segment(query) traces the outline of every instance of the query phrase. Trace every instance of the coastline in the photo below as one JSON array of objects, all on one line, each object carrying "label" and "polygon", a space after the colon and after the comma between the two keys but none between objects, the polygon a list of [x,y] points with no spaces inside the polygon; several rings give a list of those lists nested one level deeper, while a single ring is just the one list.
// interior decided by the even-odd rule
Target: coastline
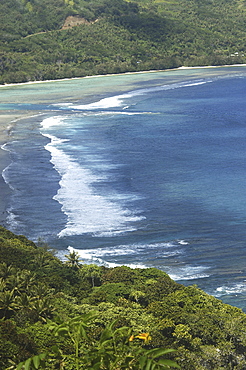
[{"label": "coastline", "polygon": [[0,225],[5,226],[6,216],[7,218],[7,213],[6,208],[7,210],[9,196],[11,195],[11,189],[6,183],[2,175],[3,170],[11,163],[10,152],[4,149],[4,144],[11,140],[11,133],[16,121],[24,119],[33,116],[33,112],[25,111],[17,111],[1,110],[0,113],[0,175],[1,173],[0,180],[0,195],[1,193],[0,202]]},{"label": "coastline", "polygon": [[[6,142],[11,141],[11,131],[17,121],[41,114],[38,111],[20,110],[2,109],[4,110],[0,110],[0,183],[0,190],[1,194],[0,201],[0,224],[5,225],[7,214],[6,210],[8,205],[8,200],[11,194],[11,190],[4,180],[2,173],[5,168],[11,163],[10,153],[2,147]],[[222,68],[235,68],[246,67],[246,64],[234,64],[232,65],[206,66],[196,66],[192,67],[182,66],[177,68],[160,70],[147,70],[114,74],[96,75],[80,77],[51,80],[37,81],[32,81],[20,83],[15,83],[0,85],[0,89],[4,95],[4,91],[3,88],[23,86],[46,83],[53,83],[65,81],[80,80],[88,80],[97,78],[115,76],[136,75],[152,73],[153,74],[163,72],[167,73],[175,71],[190,70],[215,69]],[[41,99],[42,103],[43,99]]]},{"label": "coastline", "polygon": [[118,73],[112,74],[96,75],[92,75],[80,77],[67,78],[50,80],[41,80],[24,82],[20,83],[0,84],[0,88],[8,87],[25,85],[32,84],[48,83],[52,82],[65,81],[83,79],[88,79],[100,77],[119,76],[124,75],[141,74],[152,73],[165,72],[181,70],[203,69],[230,67],[246,67],[246,64],[234,64],[232,65],[222,65],[200,66],[193,66],[191,67],[187,66],[183,66],[175,68],[170,69],[158,70],[149,70],[130,72]]},{"label": "coastline", "polygon": [[[119,77],[111,77],[104,79],[103,78],[90,78],[69,79],[64,83],[60,83],[55,80],[49,84],[42,84],[41,86],[40,83],[29,84],[24,86],[15,86],[0,90],[2,99],[1,100],[1,108],[7,107],[0,112],[0,127],[2,136],[0,137],[0,147],[1,145],[5,148],[0,154],[0,171],[11,163],[11,158],[13,160],[13,152],[12,153],[7,150],[13,148],[14,151],[14,145],[12,146],[12,141],[19,138],[22,139],[22,133],[25,132],[26,135],[29,135],[30,130],[34,130],[34,133],[39,129],[39,120],[42,120],[45,118],[51,118],[51,123],[54,115],[59,116],[61,114],[62,116],[70,115],[70,110],[71,110],[71,115],[76,115],[77,110],[71,110],[80,104],[83,104],[86,106],[86,103],[90,104],[92,100],[96,102],[102,100],[106,97],[113,98],[113,103],[118,96],[117,94],[125,94],[120,91],[125,90],[130,92],[129,97],[132,92],[132,86],[140,91],[143,86],[152,87],[153,79],[155,86],[162,86],[163,83],[165,85],[167,80],[167,83],[175,83],[180,80],[181,84],[186,86],[186,82],[189,82],[188,86],[199,85],[201,77],[204,76],[205,81],[210,82],[210,75],[212,82],[215,80],[221,81],[217,76],[226,76],[226,85],[222,77],[222,89],[225,85],[228,88],[224,91],[230,91],[230,84],[232,79],[229,78],[231,74],[233,78],[233,73],[236,77],[235,86],[243,90],[243,84],[245,80],[246,70],[245,66],[236,67],[234,69],[230,66],[229,68],[218,67],[209,68],[210,67],[190,68],[191,67],[179,69],[179,71],[170,71],[157,73],[141,72],[125,76],[123,75]],[[135,257],[130,249],[138,251],[137,247],[131,248],[136,239],[139,246],[139,250],[147,250],[149,249],[150,261],[157,264],[159,262],[166,267],[168,264],[168,267],[172,272],[177,261],[174,261],[176,257],[174,249],[188,254],[190,259],[187,258],[187,270],[181,268],[172,273],[173,278],[178,279],[178,278],[183,279],[187,277],[186,284],[190,283],[191,279],[196,279],[201,285],[203,284],[209,290],[212,285],[214,294],[220,294],[223,297],[223,294],[231,294],[226,292],[239,282],[241,284],[243,277],[240,276],[243,274],[243,269],[240,264],[232,268],[231,267],[227,269],[227,265],[219,267],[217,276],[214,278],[209,276],[210,272],[207,273],[207,271],[205,267],[203,271],[203,266],[201,261],[201,267],[199,263],[203,257],[200,258],[200,248],[204,256],[206,250],[205,247],[208,244],[208,252],[206,252],[208,256],[208,265],[210,260],[215,260],[220,253],[220,243],[216,242],[217,235],[222,235],[222,232],[220,233],[220,227],[218,233],[212,219],[211,228],[206,223],[208,219],[210,223],[210,218],[205,219],[204,226],[202,226],[201,236],[192,231],[197,230],[196,218],[194,223],[195,226],[191,225],[191,241],[186,240],[186,238],[189,232],[186,233],[187,227],[180,227],[181,231],[177,238],[172,237],[178,228],[176,226],[178,223],[175,215],[175,223],[173,227],[171,223],[165,225],[162,220],[166,220],[163,218],[160,222],[162,228],[162,221],[164,225],[163,229],[157,230],[157,237],[153,236],[152,232],[145,231],[147,229],[142,228],[139,234],[137,232],[133,232],[128,240],[128,235],[125,237],[125,240],[122,238],[122,243],[120,237],[116,239],[111,238],[112,241],[108,242],[109,239],[104,238],[100,239],[91,238],[91,241],[88,237],[76,237],[73,239],[74,244],[70,243],[70,240],[67,242],[66,239],[56,238],[55,242],[53,242],[53,233],[51,238],[53,248],[64,248],[66,254],[66,247],[69,245],[75,246],[81,245],[82,251],[85,245],[87,250],[92,243],[94,249],[91,248],[92,251],[102,248],[100,245],[102,242],[106,244],[103,247],[105,250],[110,250],[110,255],[111,261],[115,258],[112,256],[111,249],[115,248],[116,251],[115,254],[122,264],[126,264],[132,261]],[[13,201],[16,199],[13,197],[14,192],[8,187],[8,185],[2,180],[0,185],[2,199],[0,199],[0,223],[10,228],[13,226],[12,231],[16,230],[14,222],[11,227],[10,220],[11,213],[9,208]],[[55,204],[53,213],[53,208],[51,207],[49,209],[51,212],[47,211],[46,206],[43,213],[47,215],[44,216],[44,220],[55,220],[55,222],[49,222],[49,226],[54,229],[54,240],[56,236],[56,230],[60,231],[64,227],[62,216],[65,222],[66,221],[65,217],[61,214],[61,223],[59,217],[56,217],[57,214],[59,215],[59,210],[60,204]],[[30,224],[35,226],[34,227],[28,227],[24,230],[21,229],[22,225],[18,228],[17,234],[25,234],[31,230],[40,230],[37,232],[38,236],[42,235],[40,231],[41,229],[38,228],[39,223],[41,225],[42,218],[36,217],[38,213],[28,213],[34,215],[33,220],[38,220]],[[164,257],[162,260],[162,256],[154,261],[151,256],[152,241],[156,237],[158,248]],[[107,131],[112,135],[109,137],[114,138],[116,134],[120,137],[124,137],[124,131],[121,125],[109,126],[111,128],[112,127],[114,130]],[[212,250],[213,244],[210,249],[209,240],[207,244],[207,233],[214,230],[214,234],[217,232],[214,245],[218,246],[218,252]],[[32,149],[34,148],[35,138],[27,142],[20,143],[19,148],[30,148],[30,151],[28,151],[28,156],[25,157],[32,159]],[[21,175],[22,173],[19,169],[18,173],[16,172],[15,183],[11,182],[11,185],[18,190],[18,182],[23,179]],[[189,100],[194,96],[192,93],[192,88],[185,93],[186,88],[180,90],[181,96],[188,97]],[[29,196],[33,195],[28,192],[25,203],[20,203],[21,205],[18,210],[25,209],[25,205],[32,204],[32,201],[29,201]],[[171,98],[168,91],[165,94],[166,101],[166,112],[169,112],[169,98],[171,100]],[[175,240],[174,247],[172,246],[172,250],[169,247],[168,243],[167,246],[163,246],[163,241]],[[38,140],[41,146],[38,146],[40,152],[43,153],[43,147],[49,140],[43,139],[41,141]],[[35,165],[33,166],[34,161],[28,161],[28,167],[25,168],[33,168],[34,171],[39,167]],[[49,160],[49,153],[45,152],[45,160],[42,163],[45,163],[45,173],[48,174],[50,172],[46,171],[47,158]],[[121,253],[117,249],[118,246],[124,246],[123,252],[122,252],[123,258],[120,260],[118,256]],[[119,117],[123,123],[123,120],[128,122],[130,122],[130,117],[125,117],[128,114],[123,112],[124,118]],[[58,137],[60,132],[63,139],[63,134],[65,139],[65,133],[61,124],[60,131],[56,131],[58,133]],[[194,94],[199,91],[200,97],[203,97],[203,92],[195,89],[200,89],[200,87],[194,87]],[[229,273],[231,277],[230,283],[231,285],[225,283]],[[179,150],[179,145],[176,144],[171,146],[176,150]],[[13,205],[13,215],[17,214],[16,220],[18,220],[18,213],[16,212]],[[98,146],[92,146],[90,148],[96,149],[104,142],[101,141]],[[48,205],[48,202],[43,201],[42,198],[40,204]],[[208,91],[212,85],[212,84],[205,85],[208,87],[204,89]],[[95,131],[97,137],[101,138],[98,133],[102,132],[99,130]],[[139,163],[136,162],[135,168],[139,171]],[[180,94],[175,91],[173,95],[175,98]],[[65,102],[68,101],[72,102],[73,104],[69,104],[69,109],[67,109],[68,103]],[[37,118],[33,118],[35,112],[38,113]],[[33,192],[33,194],[43,194],[38,191]],[[158,207],[153,207],[153,215]],[[230,240],[226,240],[226,246],[230,244]],[[139,122],[138,117],[131,117],[137,120],[134,122]],[[165,256],[163,252],[164,247],[167,249]],[[145,111],[145,105],[141,105],[142,110]],[[113,93],[108,94],[112,86]],[[149,115],[146,117],[146,120],[150,120],[151,118]],[[104,122],[104,117],[103,118],[100,117],[100,122]],[[143,187],[143,193],[146,190],[145,183]],[[174,208],[170,201],[170,210]],[[138,107],[132,109],[136,112],[138,111]],[[52,188],[55,194],[57,187]],[[173,135],[175,141],[177,139],[177,135]],[[147,203],[143,200],[141,204],[145,205]],[[107,259],[108,255],[105,253],[104,259]],[[185,239],[185,245],[180,242]],[[196,252],[199,258],[195,260]],[[234,302],[233,297],[229,297],[233,303]],[[105,145],[106,150],[111,147]],[[8,175],[8,171],[4,171],[5,175]],[[74,187],[70,185],[68,189],[72,189]],[[43,235],[46,237],[46,228]],[[240,294],[239,287],[236,293]],[[216,97],[221,95],[213,93]],[[186,212],[173,212],[181,214]],[[36,240],[32,235],[30,239]],[[30,176],[30,178],[35,179],[35,176]],[[176,106],[176,101],[174,101],[174,108]],[[129,153],[131,153],[133,145],[130,149]],[[2,156],[6,159],[2,162]],[[7,212],[3,213],[7,206]],[[139,256],[136,257],[139,264]],[[122,161],[122,163],[131,163],[129,162]],[[211,272],[214,273],[215,267],[213,271],[211,267]],[[241,306],[240,296],[238,299]],[[140,100],[141,98],[136,98],[136,101]],[[26,190],[27,186],[21,188]],[[36,211],[39,207],[37,207],[33,210]],[[105,85],[107,90],[103,90]],[[83,134],[86,134],[87,130],[84,131]],[[224,233],[222,238],[224,243]],[[226,248],[223,244],[221,248]],[[240,250],[235,247],[235,251]],[[145,258],[145,254],[143,253],[143,259]],[[242,270],[242,274],[237,271]],[[238,86],[237,81],[241,82]],[[80,141],[81,145],[83,143],[83,140]],[[100,167],[100,162],[95,162],[97,164],[98,163]],[[95,91],[95,95],[93,95],[93,90]],[[74,100],[77,94],[77,100]],[[153,122],[156,116],[153,116]],[[196,157],[199,161],[199,155]],[[210,100],[206,100],[210,104]],[[54,104],[56,100],[57,106]],[[169,116],[165,114],[165,118]],[[196,132],[196,128],[192,132]],[[130,174],[126,172],[126,176]],[[33,185],[30,189],[34,189]],[[146,112],[151,111],[146,109]],[[205,112],[205,117],[208,114]],[[198,115],[198,120],[201,117]],[[111,122],[114,122],[114,117]],[[128,123],[128,128],[131,125]],[[139,126],[141,130],[141,125],[136,125]],[[47,120],[47,127],[49,127]],[[185,146],[187,142],[185,139]],[[6,145],[3,143],[10,143]],[[127,83],[124,85],[125,80]],[[220,114],[219,119],[222,117]],[[142,132],[139,131],[141,136]],[[242,74],[243,78],[240,78]],[[182,83],[185,80],[185,84]],[[89,123],[89,117],[87,124]],[[135,135],[136,139],[138,135]],[[109,144],[105,141],[105,144]],[[37,158],[39,158],[38,152]],[[191,173],[188,170],[187,173]],[[5,189],[2,191],[2,187]],[[89,206],[83,208],[89,208]],[[222,219],[224,217],[222,213]],[[180,225],[184,223],[180,222]],[[170,225],[170,231],[169,231],[169,225]],[[108,241],[104,242],[104,239]],[[124,241],[128,241],[125,244]],[[240,263],[240,257],[238,258]],[[23,110],[20,111],[21,107]],[[185,107],[185,112],[186,112],[186,107]],[[124,151],[126,151],[124,146]],[[117,159],[122,159],[119,157]],[[56,177],[55,180],[59,178]],[[58,211],[56,212],[56,207]],[[105,212],[103,215],[105,217]],[[183,230],[184,230],[184,235],[183,235]],[[128,248],[128,243],[130,247]],[[75,138],[78,140],[78,137]],[[151,152],[154,154],[154,151]],[[127,187],[128,190],[130,187]],[[115,243],[114,240],[117,240]]]},{"label": "coastline", "polygon": [[16,119],[16,114],[13,114],[13,112],[9,112],[3,111],[0,115],[0,171],[1,175],[0,180],[0,191],[1,195],[0,200],[0,224],[4,226],[7,215],[6,209],[7,205],[7,200],[11,193],[10,187],[6,184],[2,175],[3,170],[11,163],[10,157],[8,151],[4,150],[3,146],[8,140],[12,122]]}]

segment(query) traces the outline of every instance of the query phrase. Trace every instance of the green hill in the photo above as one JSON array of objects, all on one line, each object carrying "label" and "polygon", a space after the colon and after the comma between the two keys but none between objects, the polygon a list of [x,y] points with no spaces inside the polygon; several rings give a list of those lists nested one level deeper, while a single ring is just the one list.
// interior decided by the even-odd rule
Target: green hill
[{"label": "green hill", "polygon": [[[41,242],[36,245],[22,236],[18,236],[0,226],[0,370],[28,369],[99,370],[111,370],[170,369],[177,362],[182,370],[244,370],[246,366],[246,314],[239,309],[225,304],[194,286],[185,287],[173,281],[166,273],[154,268],[142,269],[131,269],[125,266],[110,268],[81,264],[76,253],[69,254],[66,262],[62,262]],[[25,361],[24,366],[18,364]]]},{"label": "green hill", "polygon": [[173,0],[169,1],[153,0],[140,0],[134,1],[112,0],[2,0],[0,4],[0,83],[4,83],[76,77],[88,75],[171,68],[182,66],[232,64],[245,62],[245,42],[246,3],[242,0]]}]

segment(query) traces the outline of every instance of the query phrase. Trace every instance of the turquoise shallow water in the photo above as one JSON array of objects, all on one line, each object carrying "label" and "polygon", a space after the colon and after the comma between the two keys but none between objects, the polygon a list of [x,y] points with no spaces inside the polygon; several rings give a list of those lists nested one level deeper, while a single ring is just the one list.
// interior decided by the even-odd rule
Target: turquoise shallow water
[{"label": "turquoise shallow water", "polygon": [[220,68],[177,70],[162,72],[99,77],[5,87],[0,88],[1,108],[33,111],[34,117],[15,122],[8,141],[3,148],[9,152],[11,163],[3,172],[4,178],[11,188],[11,195],[8,202],[6,226],[15,232],[24,234],[34,240],[41,237],[59,251],[58,255],[63,258],[68,248],[74,248],[80,253],[85,263],[96,263],[114,266],[121,264],[132,266],[158,267],[166,271],[176,280],[186,284],[196,283],[203,289],[227,302],[246,309],[245,242],[245,222],[246,218],[245,193],[246,112],[245,108],[246,88],[246,67],[225,67]]}]

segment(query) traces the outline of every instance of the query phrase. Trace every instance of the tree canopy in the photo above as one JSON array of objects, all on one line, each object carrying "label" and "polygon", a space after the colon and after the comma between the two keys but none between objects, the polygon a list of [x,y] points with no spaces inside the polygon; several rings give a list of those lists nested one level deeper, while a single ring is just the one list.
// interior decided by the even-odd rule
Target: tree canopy
[{"label": "tree canopy", "polygon": [[246,314],[239,309],[225,304],[194,286],[186,287],[173,281],[165,272],[154,268],[140,269],[132,269],[126,266],[111,268],[93,265],[85,265],[77,260],[77,255],[67,255],[67,261],[61,262],[45,244],[40,242],[36,245],[24,237],[16,235],[0,226],[0,369],[63,369],[67,370],[82,369],[114,370],[123,369],[133,370],[146,369],[171,369],[179,366],[183,370],[212,370],[216,369],[243,370],[246,366]]},{"label": "tree canopy", "polygon": [[[244,63],[246,59],[244,54],[246,41],[245,34],[246,9],[245,2],[240,0],[175,0],[171,1],[143,0],[130,1],[119,0],[4,0],[0,4],[0,83],[19,82],[76,77],[89,75],[172,68],[184,65],[188,66]],[[62,28],[68,18],[67,27]]]}]

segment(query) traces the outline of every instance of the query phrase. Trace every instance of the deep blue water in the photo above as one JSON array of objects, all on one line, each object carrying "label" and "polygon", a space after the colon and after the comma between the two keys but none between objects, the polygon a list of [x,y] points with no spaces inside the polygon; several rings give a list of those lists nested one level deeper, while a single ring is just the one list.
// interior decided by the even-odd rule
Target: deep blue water
[{"label": "deep blue water", "polygon": [[44,101],[11,103],[7,109],[22,109],[39,111],[40,115],[17,122],[13,128],[11,138],[4,148],[10,152],[12,163],[2,174],[12,190],[8,211],[7,227],[32,239],[42,238],[59,251],[59,256],[63,258],[68,246],[77,249],[85,262],[104,264],[111,266],[122,264],[139,267],[157,267],[164,270],[176,280],[186,284],[196,284],[209,293],[219,297],[227,302],[246,309],[246,261],[245,256],[246,232],[246,68],[205,70],[194,76],[194,71],[174,71],[171,79],[164,73],[148,75],[130,85],[128,75],[124,89],[116,83],[117,76],[111,76],[112,89],[92,91],[90,97],[77,96],[66,101],[57,96],[56,102]]}]

